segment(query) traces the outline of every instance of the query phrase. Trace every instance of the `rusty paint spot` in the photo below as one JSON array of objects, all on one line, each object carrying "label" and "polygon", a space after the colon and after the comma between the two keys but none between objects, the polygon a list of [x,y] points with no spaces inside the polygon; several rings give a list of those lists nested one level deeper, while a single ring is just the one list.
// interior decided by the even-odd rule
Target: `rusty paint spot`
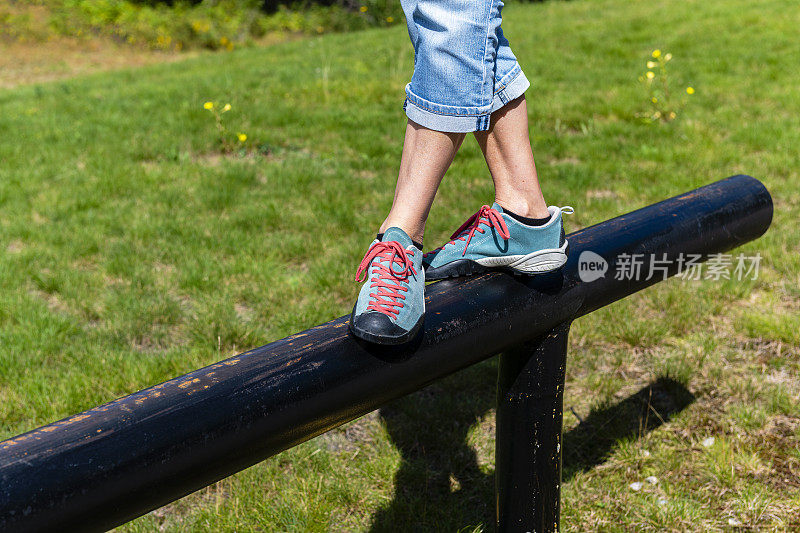
[{"label": "rusty paint spot", "polygon": [[189,387],[192,383],[196,383],[200,381],[200,379],[198,378],[193,378],[195,379],[185,381],[185,382],[179,384],[178,387],[182,389]]}]

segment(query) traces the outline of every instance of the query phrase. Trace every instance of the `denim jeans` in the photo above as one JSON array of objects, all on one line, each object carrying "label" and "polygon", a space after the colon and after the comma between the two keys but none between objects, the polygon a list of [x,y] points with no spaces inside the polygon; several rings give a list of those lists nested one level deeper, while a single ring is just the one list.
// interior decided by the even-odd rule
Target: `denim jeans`
[{"label": "denim jeans", "polygon": [[530,84],[521,69],[501,29],[502,0],[400,0],[407,22],[409,35],[415,51],[413,76],[407,87],[404,108],[409,119],[429,129],[447,132],[468,132],[488,130],[491,113],[523,94]]}]

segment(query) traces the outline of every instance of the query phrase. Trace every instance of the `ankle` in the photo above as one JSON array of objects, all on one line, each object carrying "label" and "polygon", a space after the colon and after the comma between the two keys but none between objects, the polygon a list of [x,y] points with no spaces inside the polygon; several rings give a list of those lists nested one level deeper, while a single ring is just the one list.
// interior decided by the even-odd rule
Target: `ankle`
[{"label": "ankle", "polygon": [[392,227],[398,228],[404,231],[411,239],[421,249],[421,244],[423,243],[424,233],[424,226],[419,228],[412,224],[403,221],[387,218],[379,228],[378,234],[381,235],[387,230]]},{"label": "ankle", "polygon": [[528,201],[523,198],[515,198],[508,200],[502,198],[496,197],[495,201],[504,209],[512,212],[522,217],[537,219],[548,218],[550,214],[546,204],[542,198],[537,201]]}]

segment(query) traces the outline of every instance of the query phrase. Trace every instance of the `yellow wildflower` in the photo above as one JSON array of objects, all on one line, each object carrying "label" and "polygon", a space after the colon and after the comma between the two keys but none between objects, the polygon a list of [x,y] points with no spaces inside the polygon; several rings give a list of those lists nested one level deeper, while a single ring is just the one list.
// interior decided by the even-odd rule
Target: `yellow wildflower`
[{"label": "yellow wildflower", "polygon": [[672,111],[669,114],[669,118],[672,119],[674,119],[676,116],[676,112]]},{"label": "yellow wildflower", "polygon": [[211,28],[209,22],[196,20],[191,22],[191,26],[193,30],[197,33],[203,33],[207,32]]},{"label": "yellow wildflower", "polygon": [[670,61],[672,57],[672,55],[671,53],[667,53],[664,57],[665,61]]},{"label": "yellow wildflower", "polygon": [[647,64],[647,68],[653,68],[657,66],[657,63],[653,61],[648,61]]},{"label": "yellow wildflower", "polygon": [[203,107],[207,110],[212,110],[214,107],[214,103],[210,101],[208,101],[204,103]]},{"label": "yellow wildflower", "polygon": [[655,76],[654,72],[650,71],[649,70],[646,74],[647,79],[653,79]]},{"label": "yellow wildflower", "polygon": [[226,112],[230,110],[232,106],[231,105],[230,103],[226,103],[224,107],[223,108],[222,112]]},{"label": "yellow wildflower", "polygon": [[367,6],[361,6],[360,8],[360,12],[364,13],[365,12],[368,10]]},{"label": "yellow wildflower", "polygon": [[395,19],[391,16],[390,16],[386,18],[386,22],[388,23],[392,23],[394,20]]},{"label": "yellow wildflower", "polygon": [[247,135],[243,133],[239,133],[237,136],[239,141],[242,143],[244,143],[247,139]]},{"label": "yellow wildflower", "polygon": [[661,56],[661,52],[660,49],[655,49],[652,53],[652,57],[655,58],[657,58]]},{"label": "yellow wildflower", "polygon": [[694,94],[695,93],[695,89],[691,86],[686,88],[686,92],[690,95]]},{"label": "yellow wildflower", "polygon": [[651,100],[653,103],[657,103],[658,101],[659,100],[655,97],[652,97]]}]

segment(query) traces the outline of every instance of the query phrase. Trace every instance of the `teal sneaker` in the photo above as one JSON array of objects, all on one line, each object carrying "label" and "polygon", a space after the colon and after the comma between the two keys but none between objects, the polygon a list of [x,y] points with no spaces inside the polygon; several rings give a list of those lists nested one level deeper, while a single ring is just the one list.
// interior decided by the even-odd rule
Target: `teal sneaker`
[{"label": "teal sneaker", "polygon": [[528,226],[504,213],[500,204],[494,203],[491,207],[485,204],[451,236],[451,241],[436,249],[424,254],[423,265],[427,281],[478,273],[491,269],[501,268],[522,274],[534,274],[548,272],[560,268],[567,261],[568,245],[562,225],[562,215],[575,212],[571,206],[558,207],[549,205],[550,220],[542,226]]},{"label": "teal sneaker", "polygon": [[422,326],[425,311],[424,292],[425,275],[422,266],[423,252],[414,245],[411,238],[401,229],[392,226],[383,234],[382,239],[373,241],[356,272],[356,282],[364,281],[350,319],[350,330],[356,337],[379,344],[400,344],[413,339]]}]

